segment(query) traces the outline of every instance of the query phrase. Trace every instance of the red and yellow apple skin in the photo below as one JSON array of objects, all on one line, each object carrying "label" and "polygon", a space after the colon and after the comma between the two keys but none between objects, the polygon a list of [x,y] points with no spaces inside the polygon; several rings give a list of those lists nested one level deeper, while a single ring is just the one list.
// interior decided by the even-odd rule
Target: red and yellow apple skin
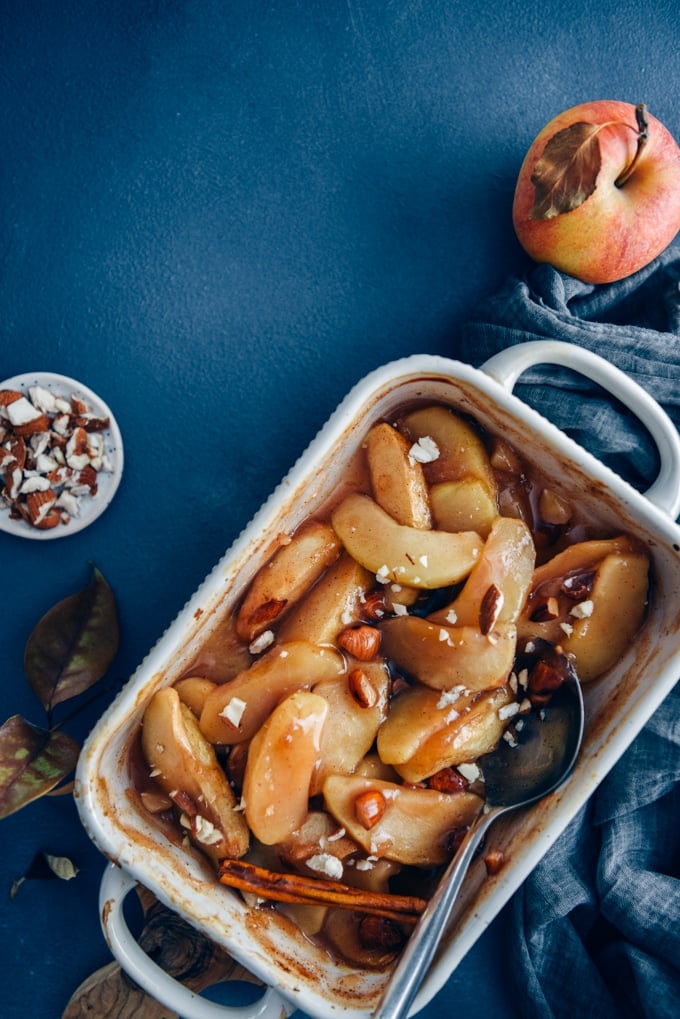
[{"label": "red and yellow apple skin", "polygon": [[[668,130],[643,107],[617,101],[599,100],[575,106],[558,115],[541,130],[527,153],[519,172],[513,203],[513,224],[520,244],[535,261],[551,263],[556,269],[591,284],[607,283],[622,279],[645,267],[668,246],[680,230],[680,148]],[[556,168],[554,160],[546,156],[546,148],[557,133],[569,127],[579,133],[567,162]],[[545,184],[546,171],[550,190],[557,194],[556,202],[537,214],[534,207],[537,199],[536,174]],[[641,142],[640,109],[646,124],[646,138]],[[568,211],[554,211],[570,203],[577,205]]]}]

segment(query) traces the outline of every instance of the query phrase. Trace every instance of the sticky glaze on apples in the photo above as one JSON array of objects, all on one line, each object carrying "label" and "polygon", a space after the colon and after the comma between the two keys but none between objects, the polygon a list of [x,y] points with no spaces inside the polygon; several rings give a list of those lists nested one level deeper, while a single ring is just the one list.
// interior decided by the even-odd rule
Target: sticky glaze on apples
[{"label": "sticky glaze on apples", "polygon": [[627,534],[607,534],[585,519],[500,437],[484,434],[476,423],[437,403],[413,407],[370,428],[346,481],[322,512],[285,536],[183,678],[153,695],[144,716],[135,775],[136,789],[149,813],[211,860],[222,883],[238,889],[255,908],[277,908],[350,965],[382,966],[397,954],[423,907],[436,876],[484,805],[484,783],[477,761],[505,738],[513,746],[524,713],[544,709],[561,677],[555,661],[569,659],[583,683],[595,680],[623,655],[644,621],[649,589],[649,560],[639,543]]}]

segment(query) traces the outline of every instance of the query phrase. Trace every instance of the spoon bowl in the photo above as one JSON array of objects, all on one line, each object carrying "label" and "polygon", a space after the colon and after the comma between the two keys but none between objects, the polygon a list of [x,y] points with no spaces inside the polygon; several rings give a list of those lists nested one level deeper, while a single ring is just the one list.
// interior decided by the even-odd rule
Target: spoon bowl
[{"label": "spoon bowl", "polygon": [[410,938],[374,1013],[376,1019],[400,1019],[407,1014],[433,957],[470,864],[492,823],[504,813],[531,804],[555,791],[570,775],[579,753],[584,732],[584,708],[580,683],[564,657],[562,664],[566,676],[545,707],[525,715],[512,740],[502,739],[496,749],[478,761],[484,777],[486,796],[484,811],[468,831],[455,856],[444,872],[437,887]]},{"label": "spoon bowl", "polygon": [[522,728],[516,734],[517,746],[503,739],[497,748],[478,762],[482,770],[486,789],[486,814],[492,810],[508,810],[516,807],[527,806],[554,791],[568,776],[575,762],[582,741],[584,721],[583,699],[579,682],[574,677],[564,681],[543,710],[534,710],[524,717]]}]

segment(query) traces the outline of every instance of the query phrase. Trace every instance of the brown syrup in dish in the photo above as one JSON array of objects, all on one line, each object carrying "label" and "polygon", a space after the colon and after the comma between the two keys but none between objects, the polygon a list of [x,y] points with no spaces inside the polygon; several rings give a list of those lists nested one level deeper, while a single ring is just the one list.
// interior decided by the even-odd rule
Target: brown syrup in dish
[{"label": "brown syrup in dish", "polygon": [[[385,916],[376,908],[380,896],[391,896],[401,909],[407,900],[426,900],[444,863],[483,803],[484,785],[473,755],[412,781],[403,777],[390,762],[381,761],[376,740],[372,740],[354,773],[364,776],[372,814],[359,812],[355,793],[353,824],[358,814],[368,835],[359,839],[337,807],[344,793],[331,795],[328,782],[313,782],[307,802],[307,819],[285,839],[269,845],[252,833],[245,861],[255,869],[252,894],[244,893],[255,909],[276,909],[332,955],[360,968],[382,968],[397,955],[415,921],[415,912]],[[572,546],[601,539],[620,538],[630,559],[643,554],[639,543],[628,536],[615,535],[584,514],[582,509],[500,437],[484,432],[472,419],[464,418],[478,438],[487,463],[484,484],[492,487],[501,517],[522,520],[531,538],[537,568]],[[525,711],[535,709],[517,663],[531,649],[533,624],[550,625],[574,605],[587,605],[595,583],[597,567],[574,567],[552,584],[562,600],[559,617],[539,592],[526,591],[525,603],[533,605],[539,619],[524,618],[508,674],[491,692],[503,691],[502,703],[489,699],[488,714],[494,712],[494,721],[505,711],[503,726],[489,727],[496,740],[509,737]],[[187,841],[194,853],[208,850],[217,820],[210,803],[189,800],[164,784],[158,763],[150,761],[139,737],[129,756],[130,779],[135,795],[173,841]],[[272,640],[259,647],[262,631],[250,642],[239,636],[239,611],[248,592],[243,590],[240,602],[225,614],[182,677],[195,677],[225,689],[274,649],[293,609],[282,599],[261,611],[273,613],[272,626],[263,632]],[[391,807],[394,783],[402,796],[425,791],[451,802],[463,796],[470,807],[438,833],[436,850],[424,861],[391,851],[389,841],[369,836],[373,822],[379,833],[382,812]],[[437,619],[444,643],[448,632],[441,615],[464,589],[469,574],[438,588],[414,588],[385,581],[374,571],[360,601],[346,619],[347,627],[368,626],[379,630],[387,618]],[[345,659],[346,670],[336,681],[345,683],[351,670],[364,672],[349,685],[361,707],[368,708],[372,688],[381,707],[381,727],[403,696],[428,685],[380,650],[365,662],[346,651],[336,637],[332,650]],[[377,500],[364,441],[331,496],[312,517],[327,526],[347,497],[356,492]],[[265,723],[252,740],[214,744],[215,759],[234,795],[235,811],[248,817],[248,804],[239,803],[254,739],[260,739]],[[337,907],[332,900],[312,901],[309,888],[332,883],[358,892],[356,902]],[[420,462],[426,492],[448,479],[437,459]],[[414,444],[410,413],[423,407],[415,403],[386,422]],[[329,579],[337,557],[296,596],[295,611]],[[484,688],[462,693],[465,717],[471,720],[489,691]],[[268,900],[276,874],[292,877],[288,901]],[[276,554],[293,543],[302,526],[292,534],[278,537],[256,577],[266,571]],[[240,725],[241,698],[235,697],[224,707],[236,730]],[[298,686],[306,692],[327,693],[327,682],[308,677]],[[457,695],[439,687],[434,691],[444,707],[448,697],[454,714]],[[484,637],[491,644],[498,639],[493,618]],[[200,704],[191,703],[199,727],[204,727]],[[567,642],[572,621],[561,630]],[[570,595],[564,578],[577,584]],[[498,596],[485,600],[498,610]],[[292,695],[285,689],[276,705]],[[425,690],[422,705],[433,700]],[[330,712],[323,725],[334,725]],[[537,626],[537,639],[546,634]],[[481,741],[482,752],[492,749]]]}]

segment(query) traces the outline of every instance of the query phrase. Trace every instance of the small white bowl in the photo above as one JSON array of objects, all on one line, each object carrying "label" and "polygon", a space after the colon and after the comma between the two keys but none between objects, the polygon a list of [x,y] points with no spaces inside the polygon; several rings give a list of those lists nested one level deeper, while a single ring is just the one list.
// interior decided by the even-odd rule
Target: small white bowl
[{"label": "small white bowl", "polygon": [[0,382],[0,390],[14,389],[27,395],[32,386],[39,386],[57,396],[69,399],[74,396],[82,400],[94,415],[109,419],[109,426],[102,432],[105,442],[105,450],[112,469],[98,472],[97,479],[97,495],[81,499],[79,516],[71,516],[69,523],[45,529],[34,527],[23,520],[12,518],[4,502],[0,503],[0,530],[18,537],[40,540],[46,540],[73,535],[93,523],[107,509],[115,494],[122,478],[124,458],[122,438],[119,427],[109,407],[101,398],[85,385],[69,377],[51,372],[27,372]]}]

